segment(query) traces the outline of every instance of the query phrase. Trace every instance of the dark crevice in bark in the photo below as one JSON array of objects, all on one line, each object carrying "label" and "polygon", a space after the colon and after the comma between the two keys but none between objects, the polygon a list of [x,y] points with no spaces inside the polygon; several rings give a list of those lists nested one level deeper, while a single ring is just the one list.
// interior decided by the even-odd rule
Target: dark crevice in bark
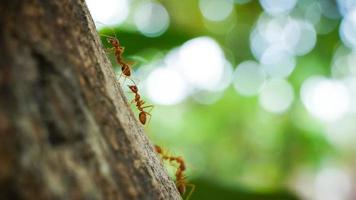
[{"label": "dark crevice in bark", "polygon": [[[68,78],[61,74],[61,71],[57,70],[54,64],[43,55],[36,51],[32,51],[32,56],[37,64],[39,80],[34,83],[33,92],[34,90],[36,102],[38,102],[41,120],[45,125],[49,144],[55,146],[59,146],[83,140],[84,131],[80,126],[86,125],[83,113],[80,108],[78,101],[79,97],[75,97],[71,99],[65,99],[70,104],[66,104],[63,100],[63,97],[73,97],[66,91],[72,91],[73,86],[70,85],[71,80],[67,80]],[[61,110],[65,110],[65,107],[71,107],[73,112],[68,114],[61,112]],[[77,123],[71,119],[71,114],[76,115],[74,120],[78,120]],[[48,104],[48,102],[56,102],[53,104]]]}]

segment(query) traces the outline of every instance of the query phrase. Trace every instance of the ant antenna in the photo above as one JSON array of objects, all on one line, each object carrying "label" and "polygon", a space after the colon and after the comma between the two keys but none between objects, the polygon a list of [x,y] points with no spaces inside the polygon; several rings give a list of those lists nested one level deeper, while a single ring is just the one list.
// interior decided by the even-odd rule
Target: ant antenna
[{"label": "ant antenna", "polygon": [[[108,36],[106,37],[111,37],[118,38],[115,31],[113,30],[115,29],[113,29],[108,25],[99,21],[96,21],[94,22],[102,25],[106,28],[110,29],[114,36]],[[103,34],[102,34],[102,35],[106,36]]]},{"label": "ant antenna", "polygon": [[185,186],[189,186],[191,189],[186,197],[186,199],[184,200],[189,200],[191,196],[195,190],[196,185],[195,187],[195,185],[190,183],[186,183]]},{"label": "ant antenna", "polygon": [[100,33],[99,32],[100,35],[108,38],[114,38],[116,37],[108,35]]}]

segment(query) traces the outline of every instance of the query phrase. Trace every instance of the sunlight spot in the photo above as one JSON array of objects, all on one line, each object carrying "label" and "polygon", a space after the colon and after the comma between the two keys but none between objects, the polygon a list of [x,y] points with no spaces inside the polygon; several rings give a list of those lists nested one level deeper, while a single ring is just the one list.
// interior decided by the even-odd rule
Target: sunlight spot
[{"label": "sunlight spot", "polygon": [[354,0],[337,0],[338,7],[340,12],[343,16],[347,15],[348,12],[354,8],[356,8],[356,1]]},{"label": "sunlight spot", "polygon": [[223,53],[219,45],[212,39],[208,37],[200,37],[187,41],[189,42],[184,43],[177,53],[175,62],[174,66],[176,70],[180,72],[186,81],[191,84],[193,88],[199,89],[210,90],[217,90],[222,80],[224,74],[225,58]]},{"label": "sunlight spot", "polygon": [[286,14],[290,12],[295,6],[297,2],[297,0],[260,0],[260,3],[264,10],[268,13],[272,15],[277,15]]},{"label": "sunlight spot", "polygon": [[148,37],[157,37],[163,34],[168,28],[170,21],[168,13],[166,9],[161,4],[157,3],[142,3],[135,9],[134,20],[136,26],[139,31],[144,35]]},{"label": "sunlight spot", "polygon": [[354,142],[356,139],[356,126],[355,122],[356,118],[354,117],[348,116],[350,117],[343,118],[327,125],[326,128],[325,135],[326,133],[327,138],[330,142],[332,144],[339,148],[346,149],[350,149],[354,147]]},{"label": "sunlight spot", "polygon": [[315,190],[316,200],[336,200],[340,199],[340,200],[349,198],[352,187],[350,176],[349,174],[348,174],[343,170],[335,168],[328,168],[321,170],[317,175],[315,183]]},{"label": "sunlight spot", "polygon": [[356,48],[356,5],[343,19],[341,23],[339,31],[340,31],[340,36],[345,45],[346,45],[351,48]]},{"label": "sunlight spot", "polygon": [[356,76],[356,52],[351,52],[344,55],[335,55],[335,56],[332,67],[332,73],[333,77],[340,78],[345,78],[349,76]]},{"label": "sunlight spot", "polygon": [[280,47],[276,46],[271,46],[270,48],[266,49],[261,58],[261,62],[262,66],[267,74],[274,78],[284,78],[289,76],[293,71],[296,65],[296,62],[293,56],[284,49]]},{"label": "sunlight spot", "polygon": [[202,13],[205,18],[212,21],[221,21],[227,18],[231,13],[233,9],[233,2],[230,0],[200,0],[199,2],[199,6]]},{"label": "sunlight spot", "polygon": [[265,51],[272,46],[277,46],[292,55],[304,55],[310,52],[314,47],[316,43],[316,32],[313,26],[309,22],[305,21],[298,20],[288,16],[286,17],[273,17],[263,14],[259,18],[257,24],[250,34],[250,44],[252,52],[257,59],[260,60]]},{"label": "sunlight spot", "polygon": [[258,94],[263,85],[265,81],[265,74],[262,70],[258,63],[254,61],[247,61],[240,63],[234,73],[234,79],[233,83],[234,87],[241,95],[246,96],[252,96]]},{"label": "sunlight spot", "polygon": [[354,76],[350,76],[342,80],[348,89],[350,93],[351,105],[350,112],[354,115],[352,116],[356,116],[355,113],[356,115],[356,77]]},{"label": "sunlight spot", "polygon": [[178,103],[184,100],[188,94],[187,93],[187,87],[184,81],[180,75],[175,71],[169,68],[165,67],[161,67],[155,69],[149,74],[145,84],[147,88],[146,89],[149,97],[155,104],[168,105],[173,105]]},{"label": "sunlight spot", "polygon": [[269,42],[265,39],[259,31],[256,28],[252,30],[250,34],[250,46],[252,53],[257,60],[261,60],[260,59],[265,50],[270,46]]},{"label": "sunlight spot", "polygon": [[292,86],[286,81],[282,79],[278,80],[279,79],[275,79],[273,80],[267,81],[263,87],[260,94],[259,101],[260,105],[267,111],[274,113],[282,113],[286,111],[290,106],[292,103],[294,99],[294,95]]},{"label": "sunlight spot", "polygon": [[335,1],[327,0],[329,1],[323,0],[325,1],[319,1],[321,5],[323,16],[324,16],[330,19],[339,19],[340,17],[340,13],[338,9],[337,4]]},{"label": "sunlight spot", "polygon": [[129,14],[129,4],[128,0],[104,0],[100,1],[94,0],[86,0],[88,7],[95,23],[98,28],[105,26],[118,25],[124,22],[127,18]]},{"label": "sunlight spot", "polygon": [[343,116],[349,111],[350,107],[350,95],[348,90],[342,82],[321,77],[311,77],[304,82],[302,86],[301,93],[301,97],[304,104],[309,112],[315,117],[321,120],[326,121],[335,121]]},{"label": "sunlight spot", "polygon": [[314,48],[316,44],[317,38],[316,32],[314,28],[309,22],[305,21],[298,21],[298,23],[300,31],[300,36],[298,40],[293,47],[293,53],[294,51],[295,55],[300,55],[298,56],[304,55],[308,53]]},{"label": "sunlight spot", "polygon": [[315,2],[311,2],[305,9],[305,13],[304,15],[305,19],[314,25],[318,24],[320,22],[322,15],[322,11],[321,7],[320,2],[314,1]]}]

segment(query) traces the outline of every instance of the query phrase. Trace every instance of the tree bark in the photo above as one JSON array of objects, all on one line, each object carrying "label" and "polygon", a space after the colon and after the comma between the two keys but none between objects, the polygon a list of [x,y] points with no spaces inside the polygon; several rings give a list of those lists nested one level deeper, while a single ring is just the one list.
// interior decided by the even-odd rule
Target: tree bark
[{"label": "tree bark", "polygon": [[167,175],[160,160],[154,152],[151,144],[129,106],[104,51],[87,8],[83,0],[1,0],[0,5],[0,177],[0,199],[171,199],[181,199],[174,184]]}]

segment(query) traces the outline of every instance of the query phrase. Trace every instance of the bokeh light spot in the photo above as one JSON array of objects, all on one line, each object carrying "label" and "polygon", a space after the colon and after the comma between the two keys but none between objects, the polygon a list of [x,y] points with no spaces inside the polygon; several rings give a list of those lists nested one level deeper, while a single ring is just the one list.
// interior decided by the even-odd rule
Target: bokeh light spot
[{"label": "bokeh light spot", "polygon": [[256,59],[260,60],[265,51],[272,46],[277,46],[292,55],[304,55],[310,52],[315,46],[317,37],[316,36],[316,32],[313,26],[309,22],[300,20],[294,19],[290,17],[273,17],[263,14],[259,18],[257,24],[253,30],[250,35],[250,44],[252,52],[256,58]]},{"label": "bokeh light spot", "polygon": [[227,18],[231,13],[233,9],[233,2],[230,0],[200,0],[199,2],[199,6],[202,13],[205,18],[212,21],[221,21]]},{"label": "bokeh light spot", "polygon": [[289,108],[292,103],[294,99],[294,94],[292,86],[286,81],[282,79],[275,79],[266,82],[261,91],[259,98],[260,105],[267,111],[274,113],[283,113]]},{"label": "bokeh light spot", "polygon": [[309,5],[306,8],[304,16],[306,20],[307,20],[314,25],[318,24],[320,22],[322,15],[322,11],[321,6],[319,2],[315,1],[316,2],[313,2]]},{"label": "bokeh light spot", "polygon": [[171,105],[176,104],[180,102],[186,98],[187,94],[187,87],[184,81],[180,75],[175,71],[169,68],[163,67],[159,67],[161,68],[157,68],[150,73],[146,81],[146,90],[149,97],[155,104],[167,105]]},{"label": "bokeh light spot", "polygon": [[328,168],[320,171],[317,175],[315,183],[316,196],[315,199],[318,200],[324,200],[349,199],[351,190],[351,181],[348,174],[344,171],[339,169],[333,168]]},{"label": "bokeh light spot", "polygon": [[257,62],[253,61],[246,61],[242,63],[240,63],[237,67],[237,68],[234,73],[234,78],[233,83],[234,87],[237,91],[239,93],[244,96],[252,96],[258,94],[263,85],[265,81],[265,74],[260,66]]},{"label": "bokeh light spot", "polygon": [[224,68],[226,61],[223,53],[219,45],[212,39],[208,37],[200,37],[187,41],[179,50],[177,60],[176,59],[177,64],[174,65],[178,71],[182,73],[183,77],[196,89],[214,90],[220,85],[221,79],[224,73]]},{"label": "bokeh light spot", "polygon": [[134,17],[134,21],[137,28],[142,34],[148,37],[156,37],[161,35],[166,31],[169,26],[170,20],[167,10],[160,4],[159,3],[155,3],[147,2],[148,3],[143,3],[138,6],[135,11]]},{"label": "bokeh light spot", "polygon": [[341,82],[336,80],[332,80],[321,77],[311,77],[304,82],[302,86],[301,93],[301,97],[304,104],[309,112],[315,117],[321,120],[326,121],[334,121],[340,118],[345,115],[348,111],[350,107],[350,95],[348,90],[345,85]]},{"label": "bokeh light spot", "polygon": [[344,16],[351,10],[355,7],[356,7],[356,1],[354,0],[337,0],[337,5],[339,9],[339,12]]},{"label": "bokeh light spot", "polygon": [[298,40],[295,44],[293,50],[295,54],[296,55],[300,55],[298,56],[304,55],[308,53],[315,47],[317,39],[317,37],[315,29],[309,22],[305,21],[297,21],[299,22],[300,36]]},{"label": "bokeh light spot", "polygon": [[351,48],[356,48],[356,5],[344,18],[341,23],[340,30],[339,28],[340,33],[340,36],[345,45],[346,45]]},{"label": "bokeh light spot", "polygon": [[270,76],[274,78],[284,78],[289,76],[293,71],[296,65],[296,62],[293,56],[283,48],[276,46],[272,46],[266,50],[263,54],[261,58],[261,63],[266,73]]},{"label": "bokeh light spot", "polygon": [[297,2],[297,0],[260,0],[260,3],[265,11],[270,14],[273,15],[277,15],[286,14],[292,10],[295,6]]},{"label": "bokeh light spot", "polygon": [[86,3],[96,25],[96,26],[100,28],[100,27],[112,25],[118,25],[124,22],[127,18],[129,14],[129,4],[128,0],[104,0],[100,1],[94,0],[86,0]]}]

